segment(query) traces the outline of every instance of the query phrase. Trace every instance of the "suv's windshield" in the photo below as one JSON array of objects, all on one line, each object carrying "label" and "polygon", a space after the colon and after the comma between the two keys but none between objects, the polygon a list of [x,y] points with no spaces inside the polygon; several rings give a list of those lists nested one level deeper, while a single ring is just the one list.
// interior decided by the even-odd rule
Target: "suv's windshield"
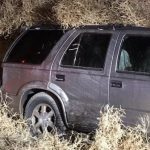
[{"label": "suv's windshield", "polygon": [[63,34],[63,31],[61,30],[29,30],[20,40],[15,46],[9,55],[6,61],[7,62],[19,63],[28,64],[41,64],[42,62],[50,52],[53,47],[57,42]]}]

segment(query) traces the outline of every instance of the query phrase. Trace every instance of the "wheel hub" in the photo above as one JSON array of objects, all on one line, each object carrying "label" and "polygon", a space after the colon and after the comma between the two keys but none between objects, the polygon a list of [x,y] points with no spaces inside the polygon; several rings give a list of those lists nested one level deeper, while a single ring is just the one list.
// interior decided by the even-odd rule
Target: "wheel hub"
[{"label": "wheel hub", "polygon": [[39,117],[39,120],[40,124],[45,124],[43,125],[48,126],[48,122],[49,124],[51,120],[51,118],[49,118],[47,113],[42,114],[42,112]]},{"label": "wheel hub", "polygon": [[46,131],[51,132],[55,127],[56,118],[55,115],[54,111],[49,105],[45,104],[41,104],[37,105],[33,111],[31,119],[32,121],[32,125],[36,131],[42,133]]}]

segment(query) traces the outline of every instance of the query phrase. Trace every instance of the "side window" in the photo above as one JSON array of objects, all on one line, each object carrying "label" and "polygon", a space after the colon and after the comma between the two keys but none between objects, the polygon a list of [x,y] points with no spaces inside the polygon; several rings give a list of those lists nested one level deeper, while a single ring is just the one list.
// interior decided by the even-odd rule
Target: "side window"
[{"label": "side window", "polygon": [[118,65],[118,69],[119,71],[140,72],[145,72],[150,73],[150,37],[142,36],[126,36],[122,45],[120,53]]},{"label": "side window", "polygon": [[30,64],[41,64],[43,60],[47,57],[53,47],[63,34],[63,31],[59,30],[29,30],[20,40],[14,47],[10,53],[6,61],[7,62],[17,63]]},{"label": "side window", "polygon": [[111,37],[111,34],[107,34],[91,33],[82,33],[77,37],[69,47],[65,53],[62,60],[61,64],[64,66],[80,67],[89,68],[99,68],[103,69],[104,68],[104,64],[107,51]]}]

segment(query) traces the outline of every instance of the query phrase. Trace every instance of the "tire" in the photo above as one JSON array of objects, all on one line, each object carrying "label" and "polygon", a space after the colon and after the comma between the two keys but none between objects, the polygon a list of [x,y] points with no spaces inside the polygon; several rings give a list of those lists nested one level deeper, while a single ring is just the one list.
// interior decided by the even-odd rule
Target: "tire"
[{"label": "tire", "polygon": [[26,108],[25,109],[25,117],[29,122],[30,127],[31,131],[32,134],[35,135],[41,134],[46,131],[50,132],[57,131],[58,134],[61,135],[65,133],[66,128],[63,122],[60,112],[54,99],[49,95],[43,92],[41,92],[32,96],[27,104]]}]

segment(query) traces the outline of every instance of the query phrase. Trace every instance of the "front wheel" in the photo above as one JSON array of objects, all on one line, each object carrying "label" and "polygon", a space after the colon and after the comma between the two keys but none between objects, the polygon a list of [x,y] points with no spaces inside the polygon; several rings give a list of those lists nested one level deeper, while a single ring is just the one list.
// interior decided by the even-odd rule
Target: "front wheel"
[{"label": "front wheel", "polygon": [[43,92],[40,92],[31,97],[31,98],[27,104],[26,108],[25,109],[25,118],[28,119],[29,123],[31,127],[31,131],[34,135],[36,134],[40,134],[45,132],[51,132],[55,130],[56,129],[59,134],[63,133],[65,130],[66,129],[63,122],[62,118],[60,114],[60,112],[56,104],[54,99],[49,95]]}]

